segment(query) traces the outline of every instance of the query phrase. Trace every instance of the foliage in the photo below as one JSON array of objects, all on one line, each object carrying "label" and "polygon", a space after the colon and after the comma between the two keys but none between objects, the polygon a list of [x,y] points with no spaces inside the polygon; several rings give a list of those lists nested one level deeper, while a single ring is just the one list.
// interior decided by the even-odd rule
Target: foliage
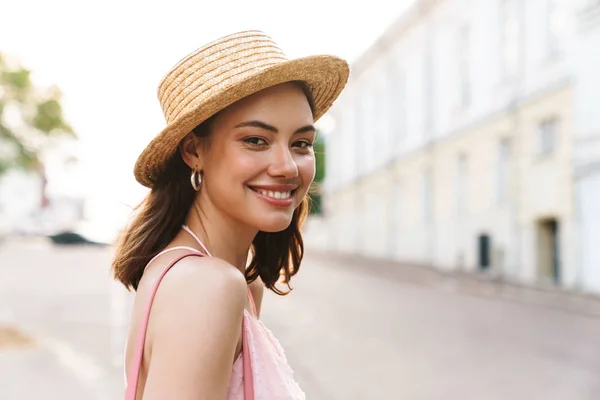
[{"label": "foliage", "polygon": [[309,210],[309,214],[322,215],[322,196],[320,190],[321,185],[325,179],[326,167],[326,158],[325,139],[321,134],[317,134],[313,147],[315,152],[316,166],[315,178],[310,189],[310,196],[311,200]]},{"label": "foliage", "polygon": [[40,171],[43,167],[41,158],[43,151],[55,137],[76,137],[72,129],[64,120],[61,102],[61,93],[56,87],[46,88],[37,87],[33,84],[30,71],[19,65],[11,65],[0,53],[0,176],[11,169],[19,169],[35,171]]},{"label": "foliage", "polygon": [[314,181],[318,183],[322,183],[325,177],[325,161],[326,163],[325,154],[325,140],[321,134],[317,134],[316,139],[313,145],[316,161],[316,172]]}]

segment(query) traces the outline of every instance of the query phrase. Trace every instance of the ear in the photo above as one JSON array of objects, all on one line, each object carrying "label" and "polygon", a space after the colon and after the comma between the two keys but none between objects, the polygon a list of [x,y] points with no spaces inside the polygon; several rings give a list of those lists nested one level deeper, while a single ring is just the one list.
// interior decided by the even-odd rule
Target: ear
[{"label": "ear", "polygon": [[202,157],[200,157],[200,141],[198,137],[192,132],[191,132],[180,142],[179,147],[182,157],[184,161],[192,170],[196,170],[200,171],[203,167],[202,162]]}]

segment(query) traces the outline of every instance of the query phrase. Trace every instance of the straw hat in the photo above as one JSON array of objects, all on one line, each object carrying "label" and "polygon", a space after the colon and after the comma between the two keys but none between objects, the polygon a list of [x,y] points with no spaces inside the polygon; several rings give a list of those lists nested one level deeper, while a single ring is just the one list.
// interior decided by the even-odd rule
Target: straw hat
[{"label": "straw hat", "polygon": [[176,151],[181,140],[198,125],[219,111],[239,100],[259,91],[281,83],[298,80],[306,82],[314,97],[315,107],[314,120],[319,119],[330,107],[345,85],[349,75],[349,68],[345,60],[332,56],[313,56],[289,60],[271,38],[259,31],[246,31],[226,36],[208,44],[192,53],[175,65],[160,83],[158,90],[158,97],[168,125],[155,137],[138,158],[134,170],[135,177],[143,186],[152,187],[156,178],[164,168],[165,163]]}]

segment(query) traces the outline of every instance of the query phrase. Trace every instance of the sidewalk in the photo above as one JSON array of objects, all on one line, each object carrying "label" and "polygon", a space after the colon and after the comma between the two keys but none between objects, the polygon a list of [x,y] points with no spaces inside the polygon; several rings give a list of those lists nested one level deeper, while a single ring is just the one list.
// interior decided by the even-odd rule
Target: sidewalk
[{"label": "sidewalk", "polygon": [[430,287],[433,289],[458,293],[465,295],[494,298],[550,308],[595,317],[600,317],[600,295],[585,293],[575,290],[570,290],[554,286],[530,285],[508,280],[502,277],[484,273],[452,270],[442,270],[424,265],[409,265],[392,260],[341,253],[334,253],[311,249],[307,253],[307,257],[324,262],[337,267],[351,269],[358,273],[367,273],[377,275],[383,279],[390,279],[396,281]]}]

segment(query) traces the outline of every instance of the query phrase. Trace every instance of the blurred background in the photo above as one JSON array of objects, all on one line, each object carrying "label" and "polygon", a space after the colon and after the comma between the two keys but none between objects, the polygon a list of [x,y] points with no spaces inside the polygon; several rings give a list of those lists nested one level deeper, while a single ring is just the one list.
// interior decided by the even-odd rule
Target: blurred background
[{"label": "blurred background", "polygon": [[600,397],[600,70],[600,0],[372,0],[364,4],[325,0],[286,4],[274,1],[192,3],[179,0],[150,2],[109,0],[99,3],[67,1],[3,0],[0,4],[0,330],[0,399],[114,399],[123,397],[123,353],[132,295],[112,279],[109,272],[115,238],[146,191],[133,177],[133,164],[143,148],[165,125],[155,92],[160,79],[180,58],[211,40],[239,30],[260,29],[272,36],[290,57],[323,53],[339,55],[351,63],[351,76],[345,91],[319,124],[318,173],[312,192],[315,202],[305,229],[307,255],[290,296],[266,295],[262,319],[282,342],[291,365],[309,399],[596,399]]}]

